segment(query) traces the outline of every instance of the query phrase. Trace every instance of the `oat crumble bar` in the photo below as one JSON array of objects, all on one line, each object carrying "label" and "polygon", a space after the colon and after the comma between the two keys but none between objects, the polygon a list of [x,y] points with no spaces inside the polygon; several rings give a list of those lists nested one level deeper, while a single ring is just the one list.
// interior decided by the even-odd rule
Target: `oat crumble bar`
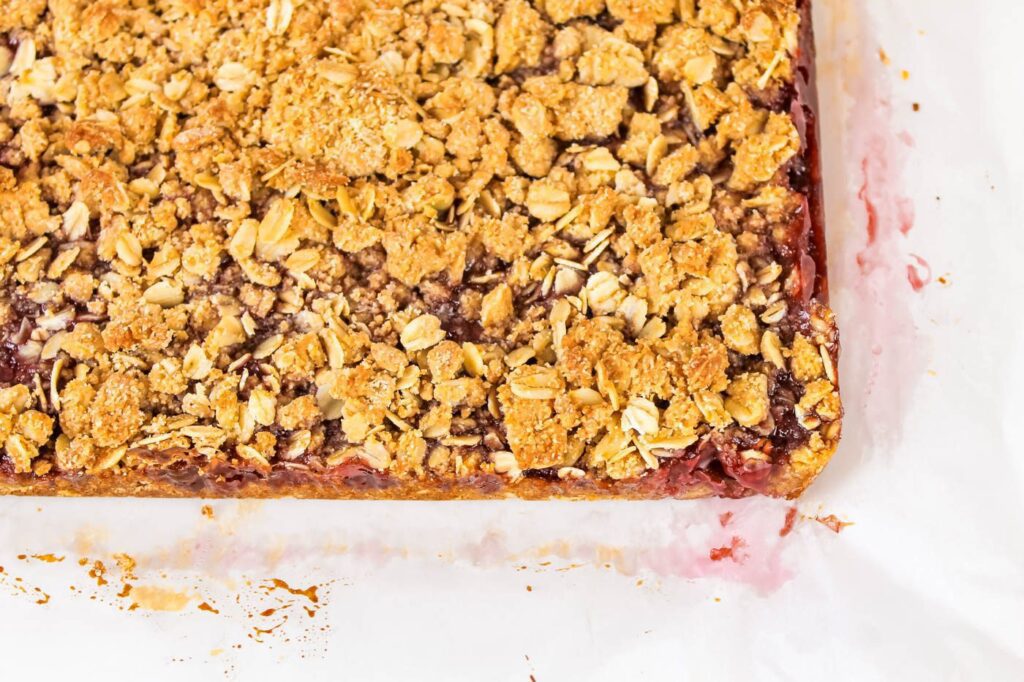
[{"label": "oat crumble bar", "polygon": [[638,498],[799,494],[820,471],[838,444],[842,412],[836,386],[837,330],[827,304],[809,0],[6,0],[0,27],[0,491],[17,494],[452,498],[497,496]]}]

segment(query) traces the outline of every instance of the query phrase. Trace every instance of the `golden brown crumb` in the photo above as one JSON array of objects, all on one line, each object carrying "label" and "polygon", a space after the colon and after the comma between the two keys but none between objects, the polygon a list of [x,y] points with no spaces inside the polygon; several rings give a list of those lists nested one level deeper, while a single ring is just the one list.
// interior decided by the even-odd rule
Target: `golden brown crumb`
[{"label": "golden brown crumb", "polygon": [[311,428],[322,417],[314,396],[299,396],[278,410],[277,417],[278,422],[281,427],[288,430],[305,429]]},{"label": "golden brown crumb", "polygon": [[141,409],[148,392],[146,383],[133,375],[125,373],[113,373],[101,385],[90,408],[92,435],[99,446],[113,446],[123,444],[134,435],[146,420],[146,415]]}]

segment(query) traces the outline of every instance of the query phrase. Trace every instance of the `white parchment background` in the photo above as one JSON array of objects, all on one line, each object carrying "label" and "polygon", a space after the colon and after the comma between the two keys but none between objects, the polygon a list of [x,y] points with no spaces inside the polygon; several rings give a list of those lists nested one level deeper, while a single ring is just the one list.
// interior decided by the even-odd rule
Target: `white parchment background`
[{"label": "white parchment background", "polygon": [[[816,5],[832,289],[843,335],[842,382],[847,413],[843,442],[832,464],[797,506],[801,514],[791,535],[778,535],[789,505],[778,501],[663,503],[344,503],[289,501],[211,503],[212,519],[201,513],[201,501],[0,499],[0,677],[46,679],[144,674],[147,679],[462,680],[828,680],[1018,680],[1024,678],[1024,448],[1017,430],[1024,421],[1024,349],[1021,259],[1024,254],[1024,75],[1020,67],[1024,6],[1014,0],[819,0]],[[915,293],[907,280],[907,265],[926,275],[913,253],[929,262],[934,281]],[[831,513],[854,524],[838,535],[804,517]],[[866,198],[879,214],[879,239],[866,245]],[[274,586],[274,577],[297,589],[317,585],[317,603]],[[739,537],[735,557],[711,562],[708,551],[730,544]],[[129,576],[116,567],[115,553],[130,554],[138,564]],[[916,219],[906,236],[897,228],[910,198]],[[104,585],[86,573],[98,559],[107,570]],[[56,562],[17,555],[53,554]],[[117,596],[127,582],[135,593]]]}]

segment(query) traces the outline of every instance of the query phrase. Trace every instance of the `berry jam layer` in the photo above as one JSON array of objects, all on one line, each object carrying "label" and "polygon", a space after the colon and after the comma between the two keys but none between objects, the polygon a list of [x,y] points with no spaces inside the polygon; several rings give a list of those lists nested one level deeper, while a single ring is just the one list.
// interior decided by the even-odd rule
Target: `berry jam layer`
[{"label": "berry jam layer", "polygon": [[799,494],[828,461],[840,437],[842,412],[837,387],[838,336],[827,295],[809,0],[453,0],[446,2],[241,0],[171,5],[143,0],[94,4],[13,0],[0,23],[0,492],[36,494],[458,498],[471,497],[683,497]]}]

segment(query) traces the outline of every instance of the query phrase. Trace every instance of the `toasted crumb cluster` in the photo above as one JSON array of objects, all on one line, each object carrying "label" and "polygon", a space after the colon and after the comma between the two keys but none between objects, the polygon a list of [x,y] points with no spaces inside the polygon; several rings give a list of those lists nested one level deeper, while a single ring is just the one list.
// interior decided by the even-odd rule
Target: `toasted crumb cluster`
[{"label": "toasted crumb cluster", "polygon": [[786,490],[785,477],[817,473],[839,436],[841,411],[836,386],[837,337],[832,313],[812,292],[802,123],[792,110],[801,18],[795,0],[7,0],[0,28],[0,470],[27,476],[139,473],[176,482],[175,471],[256,481],[287,471],[318,475],[355,470],[429,485],[499,476],[512,488],[526,478],[637,482],[672,464],[676,485],[703,483],[728,492]]}]

